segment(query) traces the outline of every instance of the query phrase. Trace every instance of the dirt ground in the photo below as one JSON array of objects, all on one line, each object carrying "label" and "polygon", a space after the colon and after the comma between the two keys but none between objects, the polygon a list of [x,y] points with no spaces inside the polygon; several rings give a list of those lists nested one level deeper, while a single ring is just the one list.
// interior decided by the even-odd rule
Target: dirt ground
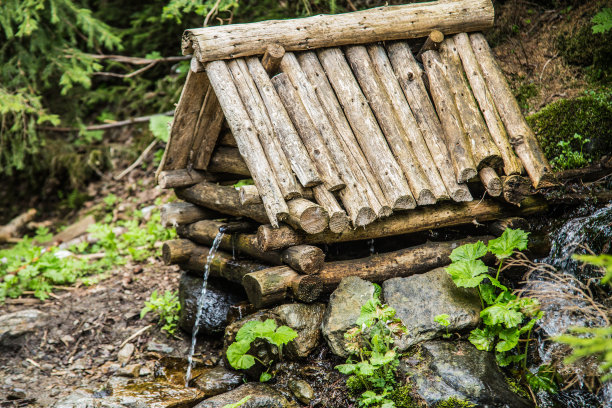
[{"label": "dirt ground", "polygon": [[[54,297],[45,302],[26,296],[19,299],[10,299],[0,307],[0,314],[35,308],[47,314],[45,326],[37,335],[29,336],[22,349],[0,352],[0,406],[50,406],[54,401],[67,394],[75,387],[101,388],[116,367],[117,354],[122,344],[136,333],[140,333],[130,341],[137,347],[131,363],[138,362],[151,371],[155,360],[161,358],[161,351],[150,351],[152,342],[172,347],[174,356],[186,356],[189,344],[185,333],[173,338],[160,331],[153,316],[140,320],[139,314],[144,302],[153,290],[175,290],[178,286],[179,272],[177,268],[164,266],[159,259],[152,258],[143,263],[121,266],[100,283],[91,287],[78,287],[56,292]],[[559,56],[554,47],[554,38],[560,30],[567,30],[580,15],[584,14],[594,3],[586,4],[565,14],[560,10],[547,10],[535,4],[519,1],[509,1],[498,10],[497,22],[503,27],[518,23],[520,32],[509,37],[503,37],[503,29],[499,29],[501,41],[495,46],[494,51],[503,69],[508,75],[515,89],[526,83],[536,84],[538,94],[529,99],[529,111],[534,111],[557,99],[573,97],[582,92],[586,85],[575,69],[566,65]],[[135,205],[151,205],[162,192],[157,189],[139,189],[140,193],[135,194],[134,184],[138,181],[145,186],[153,186],[153,169],[150,165],[148,170],[137,169],[124,180],[117,182],[108,179],[91,184],[88,190],[95,198],[85,206],[93,206],[110,192],[127,201],[128,197],[137,197]],[[201,351],[215,359],[215,352],[210,343],[201,342]],[[9,402],[10,397],[20,397],[19,401]],[[71,215],[76,221],[79,213],[75,211]]]}]

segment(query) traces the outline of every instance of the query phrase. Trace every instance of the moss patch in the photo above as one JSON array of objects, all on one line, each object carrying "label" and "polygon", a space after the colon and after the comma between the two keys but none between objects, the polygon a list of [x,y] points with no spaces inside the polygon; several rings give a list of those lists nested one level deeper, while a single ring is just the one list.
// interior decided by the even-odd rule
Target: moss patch
[{"label": "moss patch", "polygon": [[435,406],[437,408],[471,408],[476,407],[476,405],[464,400],[453,397],[443,401],[438,402]]},{"label": "moss patch", "polygon": [[576,133],[591,140],[583,148],[584,157],[593,161],[599,160],[603,155],[612,152],[612,90],[605,93],[601,94],[592,93],[579,98],[562,100],[550,104],[534,115],[527,117],[527,121],[534,131],[547,158],[551,160],[562,153],[562,148],[558,145],[559,141],[569,141],[572,149],[580,152],[580,142],[572,136]]}]

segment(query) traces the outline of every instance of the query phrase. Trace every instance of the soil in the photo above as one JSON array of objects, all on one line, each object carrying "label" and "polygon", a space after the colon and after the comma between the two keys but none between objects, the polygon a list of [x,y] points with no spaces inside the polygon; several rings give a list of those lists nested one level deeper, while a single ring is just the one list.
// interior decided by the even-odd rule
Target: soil
[{"label": "soil", "polygon": [[[10,299],[0,306],[0,314],[33,308],[47,313],[49,317],[45,326],[38,335],[29,336],[21,349],[0,352],[0,406],[48,406],[77,387],[100,389],[116,367],[118,352],[122,343],[136,333],[141,333],[130,341],[137,347],[130,363],[138,362],[152,369],[155,360],[161,358],[161,353],[147,351],[147,345],[152,342],[164,344],[173,348],[172,355],[186,357],[189,345],[188,335],[180,333],[174,338],[160,331],[153,316],[139,318],[140,311],[153,290],[163,291],[178,289],[179,268],[164,266],[159,259],[152,258],[143,263],[120,266],[101,282],[91,287],[75,287],[55,292],[54,296],[45,303],[27,296],[17,299]],[[516,90],[525,84],[535,84],[537,94],[527,98],[526,114],[560,98],[568,98],[582,93],[587,84],[577,69],[564,63],[555,49],[554,38],[560,30],[568,29],[575,19],[585,13],[585,9],[594,7],[594,1],[566,12],[560,9],[549,10],[530,2],[509,1],[497,7],[497,31],[488,35],[497,38],[494,51],[501,66]],[[109,177],[91,184],[87,190],[92,199],[86,202],[80,210],[68,212],[68,216],[74,221],[83,213],[97,206],[107,194],[112,193],[121,198],[114,218],[119,218],[127,214],[126,207],[152,205],[156,198],[165,194],[154,186],[152,163],[147,169],[136,169],[123,180],[114,181]],[[200,340],[197,354],[203,355],[202,360],[217,360],[220,353],[217,340],[205,341]],[[65,221],[67,212],[48,211],[37,219],[52,225]],[[25,400],[8,402],[10,395],[23,397],[21,391],[25,392]],[[519,25],[518,34],[509,29],[512,25]],[[123,163],[117,168],[125,168],[130,163]]]}]

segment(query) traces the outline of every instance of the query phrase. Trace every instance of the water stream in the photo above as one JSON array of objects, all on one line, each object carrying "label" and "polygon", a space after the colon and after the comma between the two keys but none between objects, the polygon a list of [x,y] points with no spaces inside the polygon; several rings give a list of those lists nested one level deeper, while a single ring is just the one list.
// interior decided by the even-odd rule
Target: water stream
[{"label": "water stream", "polygon": [[211,265],[214,259],[214,257],[221,243],[225,231],[220,229],[216,236],[210,249],[207,258],[204,270],[202,287],[197,304],[197,311],[192,333],[192,339],[188,357],[188,363],[185,378],[185,386],[188,388],[193,365],[193,357],[197,340],[197,335],[198,333],[203,310],[202,308],[206,294],[207,288],[207,283]]}]

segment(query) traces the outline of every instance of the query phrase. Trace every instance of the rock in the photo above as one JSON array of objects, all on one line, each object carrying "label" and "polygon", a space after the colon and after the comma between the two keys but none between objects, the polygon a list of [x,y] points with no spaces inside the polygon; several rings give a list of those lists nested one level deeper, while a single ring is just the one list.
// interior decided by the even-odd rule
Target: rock
[{"label": "rock", "polygon": [[306,381],[302,380],[295,380],[289,382],[289,387],[294,396],[302,403],[306,405],[310,405],[310,401],[314,399],[314,392],[312,388]]},{"label": "rock", "polygon": [[147,346],[146,350],[150,352],[157,352],[165,354],[169,354],[173,352],[174,348],[163,343],[149,342]]},{"label": "rock", "polygon": [[494,355],[488,352],[477,350],[471,343],[464,341],[450,342],[437,340],[423,343],[420,347],[420,353],[416,353],[411,357],[404,357],[400,366],[400,374],[408,376],[413,386],[413,391],[430,406],[434,406],[441,401],[445,401],[452,397],[470,402],[482,408],[532,408],[532,404],[511,391],[502,373],[496,363]]},{"label": "rock", "polygon": [[139,364],[131,364],[125,366],[118,369],[116,373],[117,376],[128,377],[135,377],[135,378],[140,376],[140,370],[142,366]]},{"label": "rock", "polygon": [[293,329],[298,333],[298,337],[285,347],[289,357],[298,358],[304,358],[308,356],[319,343],[321,335],[320,329],[325,309],[325,305],[320,303],[316,304],[308,304],[295,303],[291,304],[285,304],[275,308],[271,311],[277,318],[279,325],[285,325]]},{"label": "rock", "polygon": [[135,346],[131,343],[127,343],[117,354],[117,359],[121,365],[124,365],[128,363],[131,358],[135,350]]},{"label": "rock", "polygon": [[[207,292],[202,306],[203,312],[201,319],[199,333],[201,335],[210,335],[221,334],[228,323],[228,313],[232,305],[235,305],[247,299],[243,294],[237,291],[227,289],[228,283],[218,283],[217,281],[210,279],[207,284]],[[180,280],[179,289],[179,298],[181,306],[179,325],[186,332],[191,333],[194,325],[196,316],[198,299],[201,293],[203,281],[202,277],[195,277],[183,272]]]},{"label": "rock", "polygon": [[479,321],[481,307],[479,297],[476,289],[458,288],[443,268],[438,268],[429,272],[404,278],[394,278],[383,282],[383,295],[386,303],[395,309],[398,317],[408,329],[408,333],[395,343],[401,351],[405,351],[411,346],[419,342],[441,336],[446,333],[446,328],[440,325],[434,321],[435,316],[441,314],[449,314],[448,332],[463,330],[476,327]]},{"label": "rock", "polygon": [[44,326],[47,321],[47,314],[35,309],[26,309],[16,312],[0,315],[0,347],[19,347],[23,345],[27,334],[31,333]]},{"label": "rock", "polygon": [[279,393],[270,387],[264,384],[254,383],[250,383],[241,386],[232,391],[207,399],[198,404],[195,408],[221,408],[228,404],[233,404],[238,402],[244,398],[250,396],[249,400],[240,407],[243,408],[292,408],[296,405],[291,403]]},{"label": "rock", "polygon": [[322,325],[322,333],[331,349],[334,354],[343,357],[349,356],[344,347],[345,343],[344,334],[351,328],[355,326],[355,323],[361,312],[361,308],[373,295],[375,290],[373,284],[358,277],[347,277],[342,280],[337,288],[330,297],[329,303],[324,315]]},{"label": "rock", "polygon": [[204,397],[210,397],[227,392],[239,386],[243,381],[243,376],[233,371],[231,371],[219,366],[214,368],[205,370],[198,377],[193,379],[190,385],[196,388],[204,394]]}]

